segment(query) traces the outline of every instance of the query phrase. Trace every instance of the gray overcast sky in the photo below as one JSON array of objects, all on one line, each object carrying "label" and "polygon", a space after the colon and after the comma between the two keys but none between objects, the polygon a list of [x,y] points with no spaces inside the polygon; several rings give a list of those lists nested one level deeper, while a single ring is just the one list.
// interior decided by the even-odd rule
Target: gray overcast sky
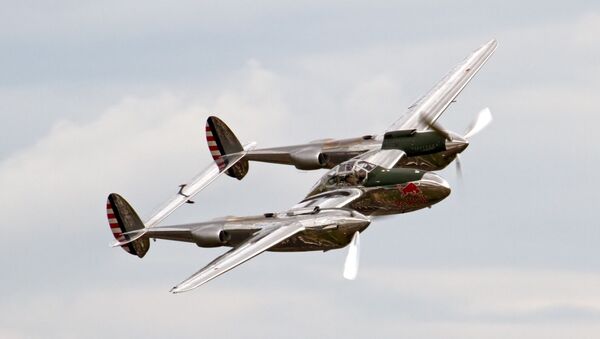
[{"label": "gray overcast sky", "polygon": [[[247,338],[365,337],[448,338],[597,338],[600,334],[600,261],[597,193],[599,188],[593,169],[600,165],[596,134],[600,104],[600,6],[591,1],[574,1],[561,5],[541,1],[427,2],[266,1],[258,3],[213,1],[106,1],[95,3],[66,1],[2,3],[0,14],[0,198],[3,208],[0,266],[4,273],[0,283],[0,338],[185,338],[200,337]],[[441,120],[446,127],[460,133],[481,108],[490,106],[495,118],[493,125],[473,139],[463,158],[464,179],[460,184],[452,166],[440,173],[454,185],[453,195],[431,209],[375,221],[361,238],[361,268],[357,281],[347,282],[341,276],[345,250],[324,253],[264,254],[191,293],[172,295],[167,291],[223,251],[157,241],[143,261],[107,246],[112,239],[104,214],[106,194],[119,191],[145,216],[210,161],[202,129],[209,113],[222,117],[243,140],[269,147],[330,137],[348,137],[382,131],[444,74],[471,51],[495,36],[500,42],[499,49]],[[323,172],[300,172],[293,168],[252,163],[249,175],[241,183],[223,177],[199,195],[195,205],[182,208],[168,219],[169,224],[285,209],[300,200]]]}]

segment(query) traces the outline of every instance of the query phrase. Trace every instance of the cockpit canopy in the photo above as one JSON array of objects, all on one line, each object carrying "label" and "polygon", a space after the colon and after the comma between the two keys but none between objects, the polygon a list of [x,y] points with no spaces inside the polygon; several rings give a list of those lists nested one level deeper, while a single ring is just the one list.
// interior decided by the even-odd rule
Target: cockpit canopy
[{"label": "cockpit canopy", "polygon": [[311,195],[329,190],[333,187],[342,187],[363,185],[367,178],[370,172],[374,170],[377,166],[364,160],[349,160],[335,167],[325,174],[313,188],[311,191]]}]

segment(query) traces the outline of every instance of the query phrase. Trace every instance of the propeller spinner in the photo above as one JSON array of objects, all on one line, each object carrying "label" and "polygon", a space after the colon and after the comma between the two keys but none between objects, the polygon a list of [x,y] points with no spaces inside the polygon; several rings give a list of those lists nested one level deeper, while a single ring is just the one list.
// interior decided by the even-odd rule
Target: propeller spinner
[{"label": "propeller spinner", "polygon": [[479,112],[475,118],[469,125],[463,134],[463,136],[458,135],[445,129],[438,123],[428,119],[422,116],[422,120],[428,127],[442,136],[446,139],[446,150],[456,150],[456,159],[455,161],[457,174],[459,178],[462,178],[462,167],[459,155],[469,144],[468,138],[469,139],[483,130],[492,122],[493,118],[489,108],[484,108]]}]

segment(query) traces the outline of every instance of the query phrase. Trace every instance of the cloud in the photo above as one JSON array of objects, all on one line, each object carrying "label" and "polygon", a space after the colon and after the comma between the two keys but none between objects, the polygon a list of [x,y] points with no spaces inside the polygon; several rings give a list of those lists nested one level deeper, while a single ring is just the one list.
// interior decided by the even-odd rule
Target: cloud
[{"label": "cloud", "polygon": [[[509,321],[526,322],[554,322],[559,321],[570,322],[578,318],[584,321],[600,318],[600,300],[596,296],[600,295],[595,289],[600,278],[598,274],[592,273],[549,270],[527,270],[510,268],[452,269],[411,269],[392,272],[388,269],[367,269],[361,273],[374,289],[384,290],[398,298],[416,299],[429,305],[442,305],[451,306],[453,315],[464,320],[479,322],[505,322]],[[411,312],[411,318],[416,315]]]},{"label": "cloud", "polygon": [[[31,146],[14,153],[0,163],[0,184],[4,188],[0,200],[3,205],[2,236],[0,240],[0,266],[8,270],[11,277],[0,282],[2,288],[24,290],[38,287],[38,277],[42,275],[48,290],[56,289],[63,284],[79,289],[86,289],[79,284],[92,276],[98,278],[102,270],[111,271],[111,261],[124,260],[122,255],[98,259],[115,252],[106,246],[111,239],[106,221],[104,206],[107,193],[120,192],[136,207],[142,218],[177,191],[177,185],[188,180],[212,162],[205,142],[204,127],[206,117],[214,111],[226,119],[244,142],[266,135],[276,139],[283,134],[272,133],[273,125],[285,120],[288,112],[280,97],[277,76],[253,61],[239,71],[237,85],[224,89],[213,88],[214,95],[198,99],[188,92],[176,93],[163,92],[147,97],[126,97],[89,122],[77,122],[66,119],[56,122],[48,133]],[[284,209],[303,196],[292,191],[277,194],[283,198],[278,203],[267,205],[252,202],[264,179],[259,175],[241,182],[225,177],[200,195],[194,208],[183,209],[171,217],[168,222],[196,221],[224,215],[257,213],[264,209]],[[288,180],[284,171],[279,177],[291,187],[302,186],[301,193],[311,184]],[[223,204],[240,185],[245,188],[236,196],[236,204]],[[252,170],[258,173],[271,173],[277,170],[253,165]],[[25,249],[27,254],[19,257],[19,265],[14,264],[14,253]],[[262,192],[275,195],[279,188],[271,186]],[[69,276],[69,283],[62,282],[64,276]],[[289,169],[288,176],[296,171]]]},{"label": "cloud", "polygon": [[[241,135],[259,136],[273,130],[272,126],[260,122],[266,120],[278,126],[288,112],[278,95],[275,76],[263,69],[255,62],[251,62],[240,78],[242,82],[238,89],[224,90],[209,102],[197,102],[183,94],[163,93],[148,97],[126,97],[91,122],[79,123],[68,120],[56,122],[49,133],[32,146],[11,156],[0,163],[0,183],[5,189],[2,202],[9,212],[5,214],[6,222],[18,225],[20,230],[47,222],[50,215],[61,220],[63,216],[59,211],[73,207],[74,199],[81,202],[81,194],[85,194],[83,201],[90,199],[90,194],[102,193],[109,187],[123,190],[146,186],[150,192],[155,180],[159,182],[170,182],[171,186],[192,176],[196,170],[209,164],[204,134],[204,120],[212,111],[234,122]],[[52,205],[51,211],[22,219],[23,209],[34,205],[38,211],[47,210]],[[76,208],[71,212],[83,214],[76,216],[83,218],[90,210]]]},{"label": "cloud", "polygon": [[[442,269],[401,269],[383,266],[363,269],[355,282],[348,282],[333,274],[325,264],[317,264],[308,270],[300,268],[287,279],[273,272],[264,277],[257,275],[243,284],[235,278],[222,279],[220,284],[209,284],[193,292],[175,296],[168,293],[162,285],[167,278],[156,277],[150,281],[140,281],[137,286],[125,286],[117,281],[92,286],[72,295],[39,295],[32,290],[33,299],[5,299],[1,302],[3,333],[12,338],[45,335],[49,338],[76,338],[85,333],[91,338],[143,336],[149,338],[161,338],[169,335],[179,338],[196,337],[199,330],[206,336],[258,338],[274,337],[293,328],[298,328],[290,337],[301,337],[308,331],[318,331],[321,337],[332,338],[337,337],[360,338],[374,331],[385,338],[400,335],[433,339],[443,333],[447,338],[473,337],[496,338],[519,335],[535,338],[557,338],[570,332],[576,334],[595,333],[600,315],[597,300],[590,296],[597,295],[598,275],[565,271],[497,269],[446,270]],[[320,279],[310,285],[299,276],[319,272]],[[259,271],[274,264],[263,260],[250,271]],[[114,319],[126,319],[127,326],[116,326]],[[286,259],[296,261],[300,255]],[[370,295],[367,300],[360,295]]]},{"label": "cloud", "polygon": [[[211,34],[225,25],[210,26],[222,17],[206,10],[207,22],[190,11],[181,26],[163,31],[164,23],[178,22],[177,10],[168,11],[161,27],[151,21],[163,7],[159,3],[129,21],[131,8],[105,22],[94,6],[66,11],[56,17],[35,14],[40,24],[21,29],[14,38],[36,39],[60,37],[59,50],[80,38],[90,39],[94,51],[111,50],[110,73],[87,59],[85,44],[65,53],[102,74],[102,78],[89,78],[86,72],[68,80],[62,67],[45,67],[61,73],[50,77],[86,87],[87,91],[49,91],[56,101],[28,95],[41,87],[5,91],[25,113],[40,113],[27,98],[36,98],[47,111],[60,111],[63,101],[89,103],[91,116],[57,114],[49,131],[0,162],[3,214],[0,261],[6,276],[0,283],[6,295],[0,303],[0,336],[10,338],[40,336],[87,337],[197,337],[198,333],[226,337],[305,337],[317,333],[322,337],[504,338],[509,337],[548,338],[581,337],[600,332],[598,324],[596,229],[594,220],[593,172],[598,158],[588,133],[595,122],[594,38],[582,33],[594,31],[595,13],[558,21],[524,20],[517,25],[485,24],[474,33],[475,22],[461,19],[462,35],[453,29],[438,37],[439,25],[426,32],[406,22],[404,35],[392,36],[394,26],[355,26],[341,37],[335,35],[356,21],[349,15],[341,25],[327,14],[319,17],[334,28],[319,39],[323,25],[309,25],[297,18],[301,32],[284,25],[276,32],[268,25],[244,35],[238,29],[259,21],[252,12],[234,12],[249,19],[228,27],[236,39]],[[221,116],[244,141],[255,140],[266,147],[327,137],[346,137],[381,131],[469,51],[490,38],[492,31],[501,40],[498,52],[443,118],[445,124],[459,132],[482,105],[490,105],[497,118],[492,126],[474,140],[464,158],[465,183],[455,189],[451,198],[430,210],[379,221],[363,235],[363,268],[356,283],[345,282],[339,277],[344,253],[264,254],[193,293],[174,297],[167,293],[168,288],[202,266],[222,250],[204,250],[178,243],[156,242],[143,262],[107,245],[111,238],[102,209],[107,192],[122,192],[144,216],[210,160],[204,141],[204,120],[209,113]],[[300,199],[320,173],[252,163],[249,176],[240,182],[223,177],[198,196],[196,205],[177,212],[167,222],[197,221],[225,214],[245,214],[284,209]],[[122,33],[126,38],[113,40],[159,45],[160,51],[148,60],[145,48],[115,51],[96,41]],[[176,72],[196,74],[196,78],[163,83],[160,77],[173,72],[164,58],[182,66]],[[109,98],[110,107],[93,95],[98,81],[119,87]],[[159,31],[177,35],[165,45],[140,38]],[[232,65],[261,50],[240,69],[230,71]],[[40,33],[49,17],[58,24],[45,35]],[[120,64],[122,58],[129,59],[139,74]],[[445,10],[436,10],[452,22],[459,20]],[[203,27],[188,31],[188,20],[198,22]],[[70,33],[73,26],[85,20],[90,24]],[[138,85],[147,77],[154,80],[154,85]],[[209,45],[203,36],[210,35],[218,44]],[[587,156],[573,155],[573,145]],[[386,14],[399,22],[395,9]],[[311,7],[315,12],[324,12],[321,4]],[[518,11],[518,21],[530,14]],[[308,48],[302,39],[315,39]],[[361,12],[361,5],[345,13]],[[576,124],[574,132],[564,126]]]}]

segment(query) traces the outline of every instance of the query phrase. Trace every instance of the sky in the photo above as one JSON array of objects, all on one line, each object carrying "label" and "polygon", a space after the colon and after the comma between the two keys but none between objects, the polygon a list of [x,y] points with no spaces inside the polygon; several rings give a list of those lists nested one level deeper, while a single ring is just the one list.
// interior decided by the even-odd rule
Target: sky
[{"label": "sky", "polygon": [[[0,338],[8,338],[282,338],[367,338],[597,338],[600,334],[600,262],[596,168],[600,165],[595,135],[600,107],[600,4],[581,0],[562,4],[537,1],[444,2],[340,1],[106,1],[93,3],[59,0],[3,2],[0,16],[0,198],[3,214],[0,242]],[[265,253],[192,292],[173,295],[168,290],[226,250],[157,240],[142,260],[107,245],[113,240],[104,214],[107,194],[118,191],[145,217],[212,160],[205,143],[204,124],[209,115],[221,116],[242,140],[264,147],[381,133],[461,59],[493,37],[499,40],[498,50],[439,121],[451,131],[462,132],[480,109],[489,107],[494,115],[493,125],[473,138],[462,157],[463,179],[458,178],[453,165],[439,173],[454,187],[451,195],[433,208],[377,220],[361,235],[361,267],[356,281],[342,279],[345,250],[303,253]],[[164,222],[171,224],[207,220],[221,216],[283,211],[302,199],[324,171],[303,172],[292,167],[252,163],[244,181],[220,178],[196,197],[196,204],[182,207]]]}]

